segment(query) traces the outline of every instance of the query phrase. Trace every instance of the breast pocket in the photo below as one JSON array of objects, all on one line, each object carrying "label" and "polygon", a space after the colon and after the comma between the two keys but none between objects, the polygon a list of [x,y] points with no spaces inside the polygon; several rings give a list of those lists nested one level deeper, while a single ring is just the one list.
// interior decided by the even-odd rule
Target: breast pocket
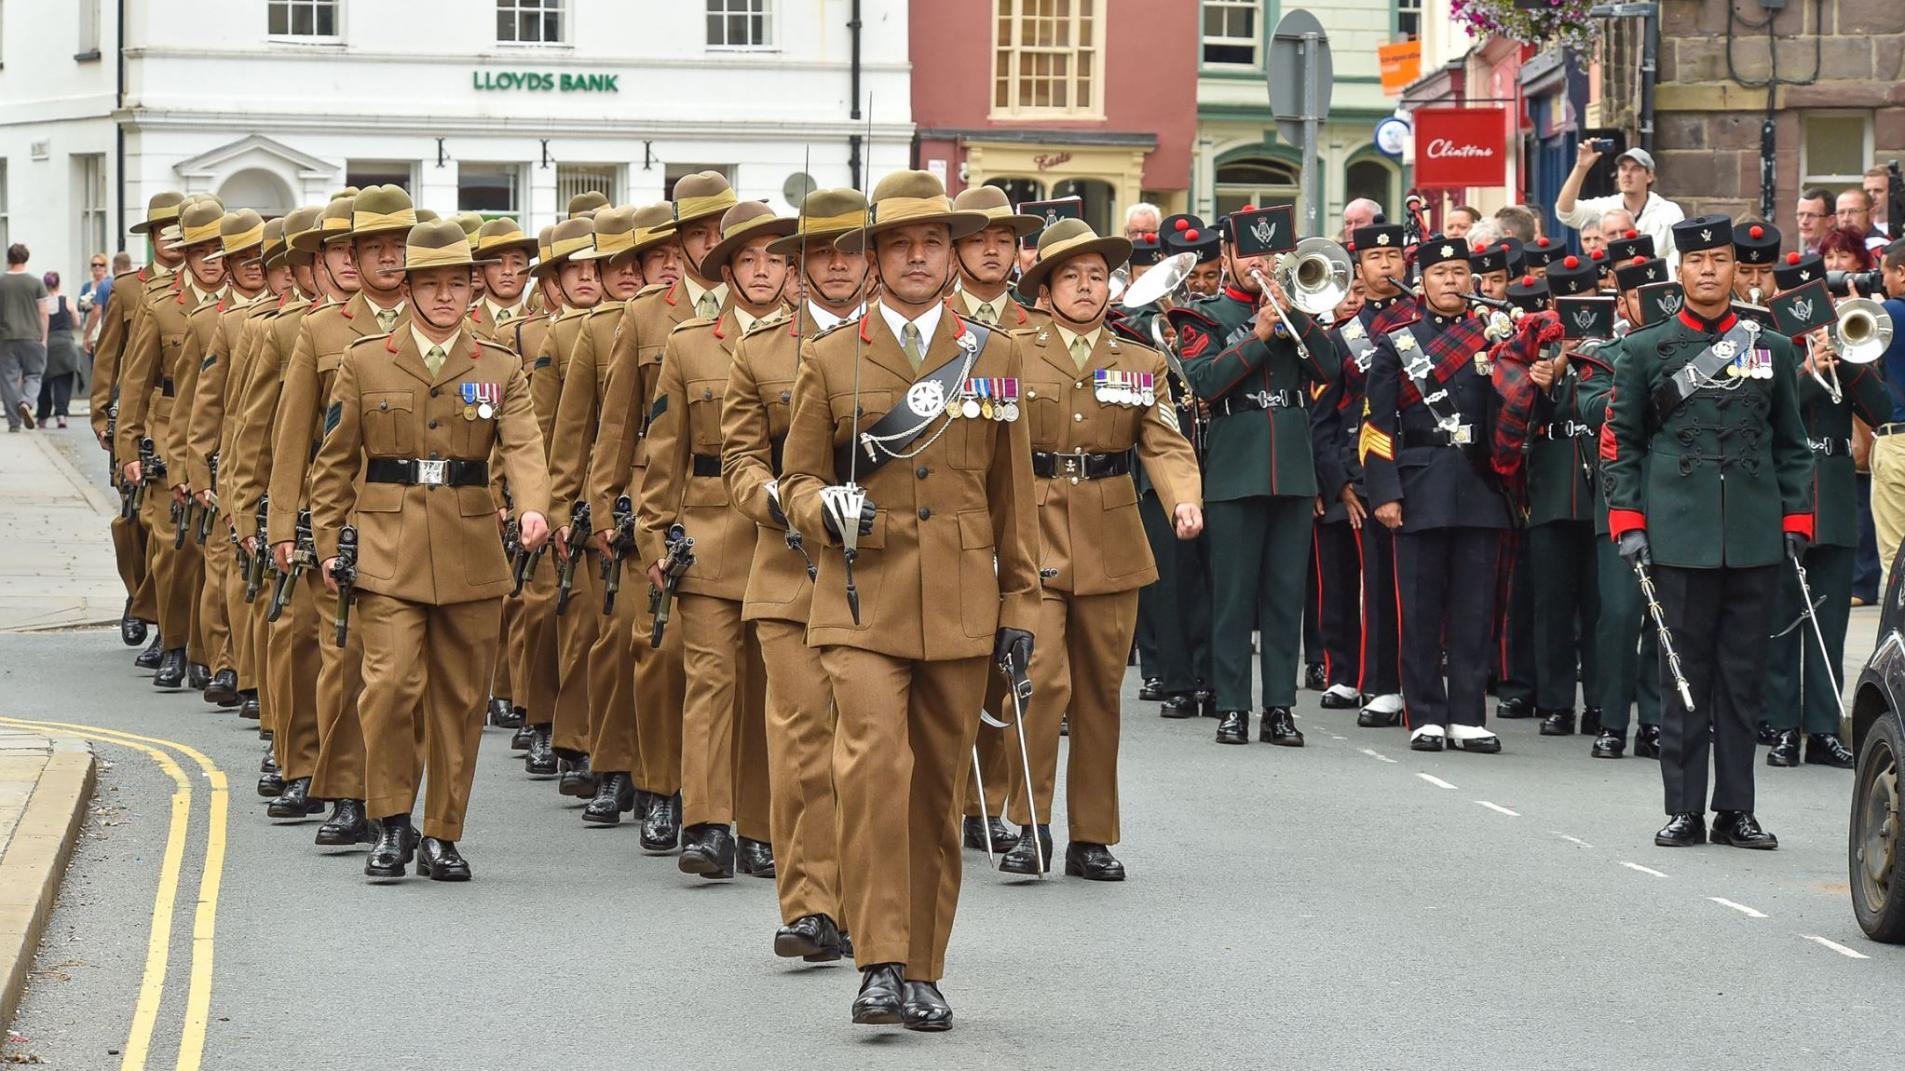
[{"label": "breast pocket", "polygon": [[414,425],[414,392],[366,392],[361,398],[363,437],[368,453],[381,456],[413,456],[416,449],[416,431]]},{"label": "breast pocket", "polygon": [[1066,420],[1064,401],[1061,397],[1033,394],[1027,398],[1027,407],[1031,420],[1031,435],[1035,449],[1053,451],[1062,449],[1066,433],[1064,425]]},{"label": "breast pocket", "polygon": [[[834,416],[835,427],[833,441],[836,447],[846,446],[852,442],[855,425],[855,410],[854,395],[849,392],[830,396],[829,407]],[[894,403],[894,392],[890,390],[864,390],[860,392],[858,430],[864,433],[881,419]],[[839,478],[844,479],[846,473],[838,473]]]},{"label": "breast pocket", "polygon": [[760,394],[767,418],[769,437],[776,441],[784,439],[788,432],[791,422],[791,403],[793,382],[789,381],[765,382],[760,385]]},{"label": "breast pocket", "polygon": [[687,385],[686,396],[688,407],[688,429],[694,453],[719,455],[721,446],[720,419],[726,384],[726,379],[691,380]]}]

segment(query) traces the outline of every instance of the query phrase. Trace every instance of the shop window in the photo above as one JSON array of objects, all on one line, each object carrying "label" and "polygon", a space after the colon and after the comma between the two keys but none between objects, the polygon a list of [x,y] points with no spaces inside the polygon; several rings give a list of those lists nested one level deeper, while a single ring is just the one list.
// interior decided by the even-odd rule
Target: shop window
[{"label": "shop window", "polygon": [[1044,183],[1034,179],[1013,177],[987,179],[986,184],[1004,190],[1010,203],[1016,206],[1031,201],[1046,200]]},{"label": "shop window", "polygon": [[334,38],[338,36],[338,0],[269,0],[267,7],[269,35],[273,37],[302,38]]},{"label": "shop window", "polygon": [[1395,19],[1396,35],[1399,40],[1414,40],[1420,37],[1422,13],[1422,0],[1393,0],[1395,7]]},{"label": "shop window", "polygon": [[1231,65],[1255,67],[1258,63],[1258,50],[1261,36],[1259,23],[1261,0],[1203,0],[1202,58],[1205,65]]},{"label": "shop window", "polygon": [[1102,50],[1102,20],[1095,16],[1101,0],[995,0],[993,77],[994,87],[993,114],[1007,116],[1097,115],[1101,113],[1099,60]]},{"label": "shop window", "polygon": [[1345,171],[1344,203],[1360,198],[1366,198],[1381,205],[1386,216],[1393,221],[1399,220],[1400,216],[1395,207],[1393,185],[1395,172],[1390,168],[1377,160],[1363,159],[1349,163]]},{"label": "shop window", "polygon": [[519,165],[494,163],[459,163],[457,210],[480,213],[486,219],[508,217],[520,221],[522,217],[521,192],[522,169]]},{"label": "shop window", "polygon": [[1236,161],[1216,168],[1214,199],[1215,215],[1220,217],[1239,211],[1247,204],[1259,208],[1275,205],[1295,205],[1300,193],[1297,166],[1271,159]]},{"label": "shop window", "polygon": [[707,45],[711,49],[771,49],[774,45],[772,0],[706,0]]},{"label": "shop window", "polygon": [[1802,165],[1804,176],[1801,187],[1823,186],[1837,191],[1861,185],[1864,171],[1872,161],[1871,113],[1815,112],[1803,116],[1804,139]]},{"label": "shop window", "polygon": [[666,165],[664,171],[664,186],[663,199],[673,201],[676,182],[685,176],[703,171],[714,171],[724,176],[732,186],[735,181],[735,166],[731,164],[684,163]]},{"label": "shop window", "polygon": [[1059,181],[1052,186],[1052,199],[1076,196],[1082,198],[1081,216],[1099,236],[1118,232],[1112,227],[1112,215],[1116,193],[1114,188],[1109,182],[1093,179],[1074,179]]},{"label": "shop window", "polygon": [[414,177],[415,163],[398,161],[352,161],[348,162],[346,168],[346,184],[361,189],[374,185],[397,185],[414,196],[415,182]]},{"label": "shop window", "polygon": [[610,204],[620,203],[619,180],[619,166],[612,164],[572,164],[562,163],[557,166],[556,189],[556,205],[559,212],[566,212],[569,201],[577,195],[588,192],[599,192],[609,199]]},{"label": "shop window", "polygon": [[565,42],[564,0],[497,0],[497,42],[505,44],[560,44]]},{"label": "shop window", "polygon": [[107,195],[107,171],[104,153],[98,154],[79,154],[72,157],[74,186],[78,196],[78,229],[81,248],[89,256],[107,249],[106,215]]}]

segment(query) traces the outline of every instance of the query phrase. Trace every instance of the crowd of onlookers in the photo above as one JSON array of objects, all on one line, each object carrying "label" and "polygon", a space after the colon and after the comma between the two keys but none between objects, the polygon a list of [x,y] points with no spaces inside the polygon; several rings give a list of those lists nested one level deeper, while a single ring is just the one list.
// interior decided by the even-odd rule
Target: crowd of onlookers
[{"label": "crowd of onlookers", "polygon": [[16,242],[6,250],[6,271],[0,275],[0,408],[4,409],[9,433],[44,426],[67,427],[73,397],[87,397],[93,353],[115,275],[131,266],[130,254],[122,251],[112,256],[98,252],[89,259],[88,276],[75,295],[68,296],[59,271],[34,272],[28,266],[32,254],[26,245]]}]

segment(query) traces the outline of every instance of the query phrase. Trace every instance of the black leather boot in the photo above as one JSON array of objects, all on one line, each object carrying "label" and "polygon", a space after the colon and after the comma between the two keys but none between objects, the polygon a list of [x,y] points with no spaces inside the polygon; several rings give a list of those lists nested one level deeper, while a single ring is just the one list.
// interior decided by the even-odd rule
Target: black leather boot
[{"label": "black leather boot", "polygon": [[1804,763],[1825,765],[1842,769],[1853,769],[1855,764],[1855,754],[1847,747],[1836,733],[1810,733],[1807,739],[1804,757]]},{"label": "black leather boot", "polygon": [[1625,733],[1603,727],[1592,744],[1590,753],[1591,757],[1613,759],[1622,757],[1626,747]]},{"label": "black leather boot", "polygon": [[1766,764],[1771,767],[1797,767],[1800,763],[1801,735],[1798,729],[1777,731],[1775,741],[1767,753]]},{"label": "black leather boot", "polygon": [[534,737],[534,728],[525,723],[520,723],[515,726],[509,745],[512,751],[526,751],[531,747]]},{"label": "black leather boot", "polygon": [[406,876],[408,865],[414,856],[417,838],[408,813],[388,817],[382,820],[381,827],[364,866],[365,876],[375,878],[401,878]]},{"label": "black leather boot", "polygon": [[589,758],[586,754],[572,753],[571,757],[560,759],[559,764],[560,775],[558,789],[560,795],[586,799],[594,796],[597,788],[597,780],[590,767]]},{"label": "black leather boot", "polygon": [[737,842],[735,867],[737,872],[755,877],[773,879],[776,875],[776,865],[771,845],[767,842],[741,836]]},{"label": "black leather boot", "polygon": [[137,646],[147,641],[148,623],[132,615],[132,600],[127,598],[120,623],[122,642],[127,646]]},{"label": "black leather boot", "polygon": [[1037,837],[1032,837],[1032,827],[1022,827],[1018,843],[1000,861],[999,870],[1004,873],[1035,875],[1041,871],[1040,858],[1034,855],[1035,849],[1041,853],[1044,871],[1050,872],[1053,850],[1053,842],[1049,825],[1041,824],[1037,829]]},{"label": "black leather boot", "polygon": [[239,707],[239,716],[244,719],[257,721],[261,719],[261,705],[256,689],[250,689],[241,693],[242,701]]},{"label": "black leather boot", "polygon": [[1545,736],[1566,736],[1575,734],[1575,715],[1572,709],[1566,708],[1537,711],[1542,720],[1538,734]]},{"label": "black leather boot", "polygon": [[1263,713],[1259,735],[1259,741],[1285,747],[1304,747],[1304,735],[1295,727],[1291,710],[1286,707],[1268,707]]},{"label": "black leather boot", "polygon": [[274,799],[282,795],[286,789],[288,783],[283,778],[274,758],[270,767],[261,775],[256,786],[256,790],[259,796],[268,799]]},{"label": "black leather boot", "polygon": [[1225,711],[1222,715],[1215,737],[1217,744],[1245,745],[1249,740],[1249,711]]},{"label": "black leather boot", "polygon": [[186,685],[189,689],[202,691],[207,688],[211,680],[211,673],[209,667],[203,664],[194,662],[187,662]]},{"label": "black leather boot", "polygon": [[323,802],[309,797],[310,777],[299,777],[288,782],[283,792],[267,806],[267,816],[276,819],[301,819],[323,811]]},{"label": "black leather boot", "polygon": [[994,853],[1009,852],[1017,843],[1018,835],[1009,831],[1002,819],[994,814],[989,820],[974,816],[965,816],[963,823],[963,843],[966,848],[983,852],[987,850],[987,831],[990,827],[991,848]]},{"label": "black leather boot", "polygon": [[622,814],[632,811],[635,805],[635,794],[630,774],[617,772],[599,775],[596,793],[583,810],[582,818],[586,822],[609,825],[620,824]]},{"label": "black leather boot", "polygon": [[1068,844],[1064,866],[1064,874],[1095,881],[1122,882],[1126,877],[1124,865],[1113,856],[1106,845],[1073,841]]},{"label": "black leather boot", "polygon": [[552,725],[545,724],[533,727],[533,736],[525,756],[525,770],[529,775],[539,777],[550,777],[559,774],[558,761],[552,745]]},{"label": "black leather boot", "polygon": [[1509,719],[1524,719],[1532,717],[1534,713],[1532,706],[1528,701],[1519,697],[1500,700],[1497,705],[1496,714],[1498,718]]},{"label": "black leather boot", "polygon": [[643,819],[640,841],[643,851],[652,854],[673,854],[680,846],[681,797],[679,792],[672,795],[650,794],[650,806]]},{"label": "black leather boot", "polygon": [[682,833],[682,848],[677,867],[684,873],[696,875],[708,879],[726,879],[734,877],[735,857],[735,841],[728,826],[711,823],[701,823],[685,828]]},{"label": "black leather boot", "polygon": [[364,801],[353,799],[335,800],[332,813],[318,830],[315,839],[317,846],[334,847],[346,847],[358,844],[372,844],[377,838],[377,834],[364,809]]},{"label": "black leather boot", "polygon": [[1584,706],[1581,713],[1579,725],[1579,732],[1584,735],[1595,735],[1600,733],[1602,729],[1602,708],[1595,706]]},{"label": "black leather boot", "polygon": [[164,653],[163,638],[155,628],[152,632],[150,644],[134,659],[134,667],[145,670],[155,670],[160,666]]},{"label": "black leather boot", "polygon": [[427,836],[422,838],[417,857],[418,875],[440,882],[465,882],[470,880],[471,872],[468,864],[460,855],[454,842]]},{"label": "black leather boot", "polygon": [[846,955],[848,947],[834,920],[826,914],[812,914],[801,917],[777,930],[774,942],[775,955],[784,958],[800,958],[807,962],[834,962]]},{"label": "black leather boot", "polygon": [[1169,719],[1186,719],[1198,717],[1201,709],[1201,702],[1195,693],[1182,693],[1165,698],[1161,705],[1160,716]]},{"label": "black leather boot", "polygon": [[179,689],[184,686],[187,670],[186,653],[183,647],[166,649],[162,655],[153,678],[153,684],[156,688],[169,689]]},{"label": "black leather boot", "polygon": [[237,688],[238,681],[235,670],[227,668],[215,672],[206,687],[203,696],[205,702],[228,708],[239,706],[243,700]]},{"label": "black leather boot", "polygon": [[1142,701],[1158,701],[1164,698],[1162,687],[1162,679],[1158,677],[1148,677],[1143,680],[1137,697]]},{"label": "black leather boot", "polygon": [[1656,759],[1660,758],[1660,728],[1656,725],[1642,725],[1636,732],[1634,744],[1635,757]]}]

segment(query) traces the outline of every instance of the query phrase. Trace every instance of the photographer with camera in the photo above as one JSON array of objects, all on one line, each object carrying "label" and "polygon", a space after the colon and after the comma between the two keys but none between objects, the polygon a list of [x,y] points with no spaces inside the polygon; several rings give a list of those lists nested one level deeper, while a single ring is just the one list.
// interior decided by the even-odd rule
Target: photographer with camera
[{"label": "photographer with camera", "polygon": [[1635,229],[1653,238],[1656,249],[1663,251],[1671,269],[1678,259],[1672,239],[1672,226],[1685,218],[1682,207],[1652,191],[1657,176],[1654,160],[1645,149],[1629,149],[1617,158],[1617,193],[1601,197],[1579,198],[1580,190],[1588,174],[1605,153],[1613,149],[1610,139],[1594,139],[1580,144],[1575,164],[1557,196],[1554,214],[1564,225],[1579,229],[1601,221],[1604,214],[1613,209],[1623,209],[1632,215]]},{"label": "photographer with camera", "polygon": [[1875,427],[1870,461],[1871,487],[1871,506],[1878,538],[1881,569],[1888,575],[1881,578],[1880,591],[1884,592],[1892,561],[1905,534],[1905,330],[1898,329],[1905,326],[1905,240],[1895,240],[1885,248],[1877,264],[1884,293],[1869,293],[1859,284],[1858,294],[1879,300],[1896,327],[1890,344],[1879,361],[1892,403],[1890,422]]}]

